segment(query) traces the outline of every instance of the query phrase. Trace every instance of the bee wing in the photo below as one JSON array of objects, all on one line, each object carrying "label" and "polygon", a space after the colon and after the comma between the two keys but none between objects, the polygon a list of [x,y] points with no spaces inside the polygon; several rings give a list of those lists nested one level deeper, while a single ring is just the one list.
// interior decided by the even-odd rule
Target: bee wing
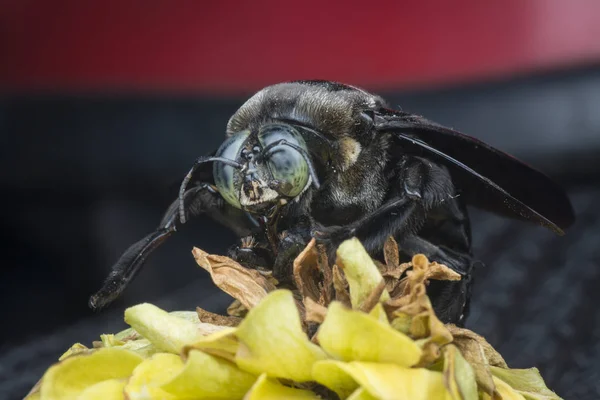
[{"label": "bee wing", "polygon": [[476,139],[418,116],[399,111],[387,109],[381,109],[373,115],[376,131],[392,133],[397,146],[391,149],[399,154],[409,151],[419,153],[438,160],[451,169],[457,187],[465,197],[467,203],[498,214],[535,222],[552,230],[561,235],[574,221],[574,212],[570,201],[564,190],[547,176],[513,157]]}]

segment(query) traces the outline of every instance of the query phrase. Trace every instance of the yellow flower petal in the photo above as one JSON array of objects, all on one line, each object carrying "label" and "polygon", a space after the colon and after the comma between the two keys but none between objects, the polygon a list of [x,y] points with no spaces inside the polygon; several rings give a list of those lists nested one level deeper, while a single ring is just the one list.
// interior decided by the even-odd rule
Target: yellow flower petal
[{"label": "yellow flower petal", "polygon": [[448,345],[444,347],[444,360],[443,373],[445,385],[451,395],[452,400],[478,400],[478,390],[474,371],[468,363],[462,356],[456,346],[452,345]]},{"label": "yellow flower petal", "polygon": [[291,292],[287,290],[277,290],[270,293],[257,306],[250,310],[247,316],[237,328],[236,335],[240,342],[235,361],[243,369],[258,375],[264,372],[273,377],[285,378],[300,382],[312,380],[312,364],[317,361],[326,358],[325,353],[317,346],[309,341],[306,335],[302,330],[300,318]]},{"label": "yellow flower petal", "polygon": [[88,348],[84,345],[79,343],[76,343],[70,347],[64,354],[60,356],[59,361],[61,361],[75,354],[88,353],[92,351],[93,350]]},{"label": "yellow flower petal", "polygon": [[130,379],[125,387],[125,392],[127,396],[128,400],[155,399],[175,399],[176,397],[162,390],[161,386],[170,380],[175,376],[183,369],[184,363],[178,355],[166,353],[160,353],[154,355],[137,366],[134,370]]},{"label": "yellow flower petal", "polygon": [[376,319],[385,324],[389,325],[389,321],[387,315],[383,306],[382,303],[379,303],[368,313]]},{"label": "yellow flower petal", "polygon": [[41,388],[41,398],[46,400],[61,399],[76,399],[87,387],[109,379],[119,379],[128,377],[136,366],[143,361],[142,357],[134,352],[117,348],[101,348],[92,353],[72,356],[60,362],[49,368],[43,377]]},{"label": "yellow flower petal", "polygon": [[348,309],[338,302],[332,302],[329,307],[325,321],[320,327],[318,333],[318,339],[321,346],[327,353],[338,359],[346,361],[364,361],[392,363],[407,367],[412,366],[419,361],[422,351],[420,347],[406,335],[393,329],[389,324],[383,323],[368,314]]},{"label": "yellow flower petal", "polygon": [[169,381],[161,386],[161,389],[173,395],[177,398],[188,399],[241,399],[252,386],[256,380],[256,376],[241,370],[233,363],[223,359],[209,355],[197,350],[193,350],[189,352],[187,361],[181,371]]},{"label": "yellow flower petal", "polygon": [[206,353],[224,358],[230,361],[234,361],[239,346],[239,342],[236,336],[235,337],[236,328],[229,328],[203,337],[199,340],[190,345],[185,346],[183,350],[184,354],[188,354],[190,350],[196,349],[204,351]]},{"label": "yellow flower petal", "polygon": [[379,399],[371,395],[368,391],[363,388],[357,388],[348,398],[347,396],[346,400],[377,400]]},{"label": "yellow flower petal", "polygon": [[41,398],[41,393],[38,391],[31,393],[26,396],[23,400],[40,400]]},{"label": "yellow flower petal", "polygon": [[315,381],[332,390],[343,400],[355,392],[359,387],[358,383],[335,363],[326,360],[315,363],[312,370],[313,378]]},{"label": "yellow flower petal", "polygon": [[197,324],[182,318],[171,315],[165,311],[151,304],[145,303],[125,309],[125,321],[144,337],[160,350],[173,353],[178,353],[184,345],[192,343],[200,339],[202,336],[198,329]]},{"label": "yellow flower petal", "polygon": [[114,335],[116,340],[118,340],[126,342],[132,340],[136,340],[142,337],[141,336],[141,335],[135,331],[136,330],[132,328],[128,328],[124,330],[119,332]]},{"label": "yellow flower petal", "polygon": [[262,374],[244,398],[244,400],[268,400],[291,399],[296,399],[317,400],[321,398],[311,391],[293,388],[285,386],[272,379],[267,378],[267,374]]},{"label": "yellow flower petal", "polygon": [[201,322],[200,321],[197,312],[193,311],[173,311],[168,314],[188,321],[190,322],[197,323]]},{"label": "yellow flower petal", "polygon": [[[133,351],[145,358],[149,357],[159,351],[149,340],[142,338],[142,336],[138,335],[139,339],[123,341],[119,341],[104,337],[103,340],[105,342],[95,342],[100,344],[97,348],[89,349],[88,352],[97,350],[99,348],[109,348],[107,347],[124,349]],[[80,350],[75,352],[75,354],[83,353],[87,352],[84,350]],[[100,335],[103,336],[113,336],[111,335]]]},{"label": "yellow flower petal", "polygon": [[[503,400],[525,400],[525,397],[512,388],[511,386],[502,380],[496,377],[493,377],[493,381],[495,385],[497,391],[500,395]],[[486,393],[485,396],[489,397]]]},{"label": "yellow flower petal", "polygon": [[449,399],[449,395],[443,383],[442,373],[420,368],[421,369],[404,368],[394,364],[359,362],[344,363],[339,361],[325,360],[317,363],[316,367],[326,363],[330,363],[330,368],[338,367],[340,371],[346,373],[371,395],[378,399],[413,400]]},{"label": "yellow flower petal", "polygon": [[492,366],[490,370],[493,376],[500,379],[511,387],[516,391],[529,398],[544,400],[560,400],[559,396],[547,387],[537,368],[521,369],[509,369]]},{"label": "yellow flower petal", "polygon": [[145,339],[137,339],[139,340],[134,340],[126,342],[121,346],[119,348],[130,350],[135,352],[145,358],[149,357],[159,351],[149,340]]},{"label": "yellow flower petal", "polygon": [[495,356],[497,353],[487,341],[482,337],[469,330],[463,328],[459,328],[451,324],[446,325],[453,337],[452,344],[458,348],[462,356],[466,359],[473,369],[479,390],[485,393],[489,396],[493,396],[496,390],[490,369],[490,363],[488,358],[488,354],[497,359],[504,361],[499,355]]},{"label": "yellow flower petal", "polygon": [[411,334],[412,317],[404,313],[396,314],[396,316],[391,322],[391,326],[398,331],[404,333],[408,335]]},{"label": "yellow flower petal", "polygon": [[[352,307],[357,308],[364,302],[384,278],[375,264],[360,242],[356,237],[343,242],[337,249],[337,263],[344,272],[347,281],[348,281]],[[381,302],[390,299],[388,291],[384,290],[381,296]]]},{"label": "yellow flower petal", "polygon": [[115,335],[111,334],[102,334],[101,336],[100,334],[101,341],[104,347],[114,347],[122,345],[126,343],[116,338]]},{"label": "yellow flower petal", "polygon": [[100,382],[88,387],[78,396],[78,400],[121,400],[125,398],[123,391],[125,384],[125,379],[111,379]]},{"label": "yellow flower petal", "polygon": [[[133,328],[128,328],[114,335],[114,339],[125,342],[141,339],[143,337]],[[187,320],[196,324],[198,324],[200,321],[197,313],[193,311],[173,311],[168,314]]]}]

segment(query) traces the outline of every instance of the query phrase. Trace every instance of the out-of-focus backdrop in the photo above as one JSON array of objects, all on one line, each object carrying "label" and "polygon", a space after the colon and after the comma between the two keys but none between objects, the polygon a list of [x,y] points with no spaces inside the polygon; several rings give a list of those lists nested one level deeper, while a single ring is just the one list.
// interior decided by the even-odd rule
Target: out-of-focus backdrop
[{"label": "out-of-focus backdrop", "polygon": [[171,2],[165,1],[105,2],[10,0],[0,2],[0,248],[0,398],[21,398],[46,368],[73,342],[89,343],[101,333],[121,330],[123,308],[147,300],[169,309],[192,309],[197,305],[220,312],[230,301],[214,289],[205,272],[196,267],[189,251],[194,244],[211,252],[223,252],[236,238],[208,218],[197,220],[159,249],[126,293],[111,309],[96,315],[87,308],[87,297],[97,288],[123,250],[154,229],[167,205],[176,197],[178,183],[196,158],[220,145],[227,119],[252,92],[272,83],[296,79],[329,79],[357,85],[381,93],[396,105],[477,137],[522,159],[565,184],[571,196],[579,220],[564,238],[538,227],[472,211],[476,253],[488,266],[477,273],[470,327],[488,338],[513,367],[539,366],[549,386],[566,398],[593,399],[600,398],[600,315],[595,308],[600,300],[600,33],[600,3],[593,0],[542,0],[389,2],[385,4],[345,2]]}]

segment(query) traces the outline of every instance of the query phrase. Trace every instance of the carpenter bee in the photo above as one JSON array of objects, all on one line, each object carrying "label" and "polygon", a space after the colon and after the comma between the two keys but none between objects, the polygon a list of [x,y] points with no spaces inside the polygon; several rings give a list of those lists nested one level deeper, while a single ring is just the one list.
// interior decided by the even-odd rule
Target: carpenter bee
[{"label": "carpenter bee", "polygon": [[470,224],[466,206],[471,205],[502,215],[531,221],[561,234],[574,220],[572,206],[564,191],[543,174],[480,141],[416,115],[390,108],[382,98],[355,87],[328,81],[296,81],[266,87],[247,100],[229,120],[226,130],[226,139],[217,151],[197,159],[181,184],[179,196],[167,210],[156,231],[131,246],[116,263],[103,286],[89,301],[93,309],[105,307],[117,297],[140,269],[147,257],[190,218],[206,213],[230,228],[242,238],[241,244],[230,247],[229,256],[250,268],[272,268],[274,276],[284,285],[292,280],[292,261],[313,237],[333,250],[345,239],[356,236],[374,257],[378,257],[387,238],[393,235],[405,257],[420,253],[455,270],[464,278],[457,282],[432,282],[428,288],[435,310],[442,321],[463,324],[468,311],[473,266],[479,262],[472,256]]}]

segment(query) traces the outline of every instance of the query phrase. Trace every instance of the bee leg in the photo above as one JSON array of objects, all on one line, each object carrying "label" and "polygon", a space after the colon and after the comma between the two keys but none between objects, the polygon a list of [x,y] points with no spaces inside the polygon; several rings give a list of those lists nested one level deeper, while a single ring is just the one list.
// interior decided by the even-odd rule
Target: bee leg
[{"label": "bee leg", "polygon": [[309,229],[303,230],[286,231],[281,235],[276,257],[273,268],[273,276],[283,285],[287,285],[292,283],[294,279],[293,274],[293,263],[295,259],[307,245],[310,240]]},{"label": "bee leg", "polygon": [[374,253],[382,248],[385,241],[389,236],[401,232],[411,233],[417,229],[425,219],[425,211],[419,202],[407,196],[401,195],[392,199],[375,211],[357,221],[347,225],[322,227],[315,228],[313,234],[319,243],[324,244],[329,252],[334,252],[343,241],[352,237],[357,237],[369,253]]},{"label": "bee leg", "polygon": [[399,238],[398,245],[401,252],[411,257],[417,254],[423,254],[431,260],[445,265],[462,275],[460,281],[452,281],[430,280],[427,291],[437,316],[443,323],[454,323],[459,326],[463,326],[468,316],[470,304],[472,284],[473,284],[472,269],[481,262],[475,260],[468,254],[462,253],[443,246],[437,246],[416,235],[408,235]]},{"label": "bee leg", "polygon": [[380,207],[348,225],[327,227],[316,231],[314,236],[320,241],[336,248],[344,240],[354,236],[360,240],[367,251],[373,254],[382,249],[384,243],[390,235],[394,237],[416,233],[426,222],[428,212],[444,203],[453,199],[455,190],[448,172],[445,168],[417,157],[407,156],[398,163],[398,173],[391,186],[389,197]]},{"label": "bee leg", "polygon": [[[157,229],[139,241],[130,246],[113,266],[111,271],[100,290],[90,297],[89,304],[90,308],[97,310],[105,307],[114,301],[122,292],[140,270],[149,255],[175,233],[181,224],[178,217],[179,201],[175,200],[168,208]],[[226,204],[217,191],[207,184],[201,184],[185,192],[184,196],[185,214],[190,217],[199,215],[203,213],[208,213],[236,231],[246,235],[250,232],[244,229],[244,225],[248,222],[244,214],[240,211]]]},{"label": "bee leg", "polygon": [[473,276],[471,274],[462,276],[460,281],[449,281],[431,280],[427,288],[427,292],[432,302],[432,305],[439,319],[444,323],[453,323],[460,327],[463,327],[469,314],[473,282]]},{"label": "bee leg", "polygon": [[248,236],[241,239],[241,244],[230,247],[228,251],[228,256],[242,265],[247,268],[256,269],[271,269],[273,265],[273,255],[271,251],[257,242],[254,236]]},{"label": "bee leg", "polygon": [[445,265],[462,275],[470,274],[473,266],[476,262],[471,255],[465,252],[454,250],[442,245],[436,245],[425,239],[414,234],[402,236],[398,236],[397,241],[400,251],[411,257],[417,254],[423,254],[431,260]]}]

